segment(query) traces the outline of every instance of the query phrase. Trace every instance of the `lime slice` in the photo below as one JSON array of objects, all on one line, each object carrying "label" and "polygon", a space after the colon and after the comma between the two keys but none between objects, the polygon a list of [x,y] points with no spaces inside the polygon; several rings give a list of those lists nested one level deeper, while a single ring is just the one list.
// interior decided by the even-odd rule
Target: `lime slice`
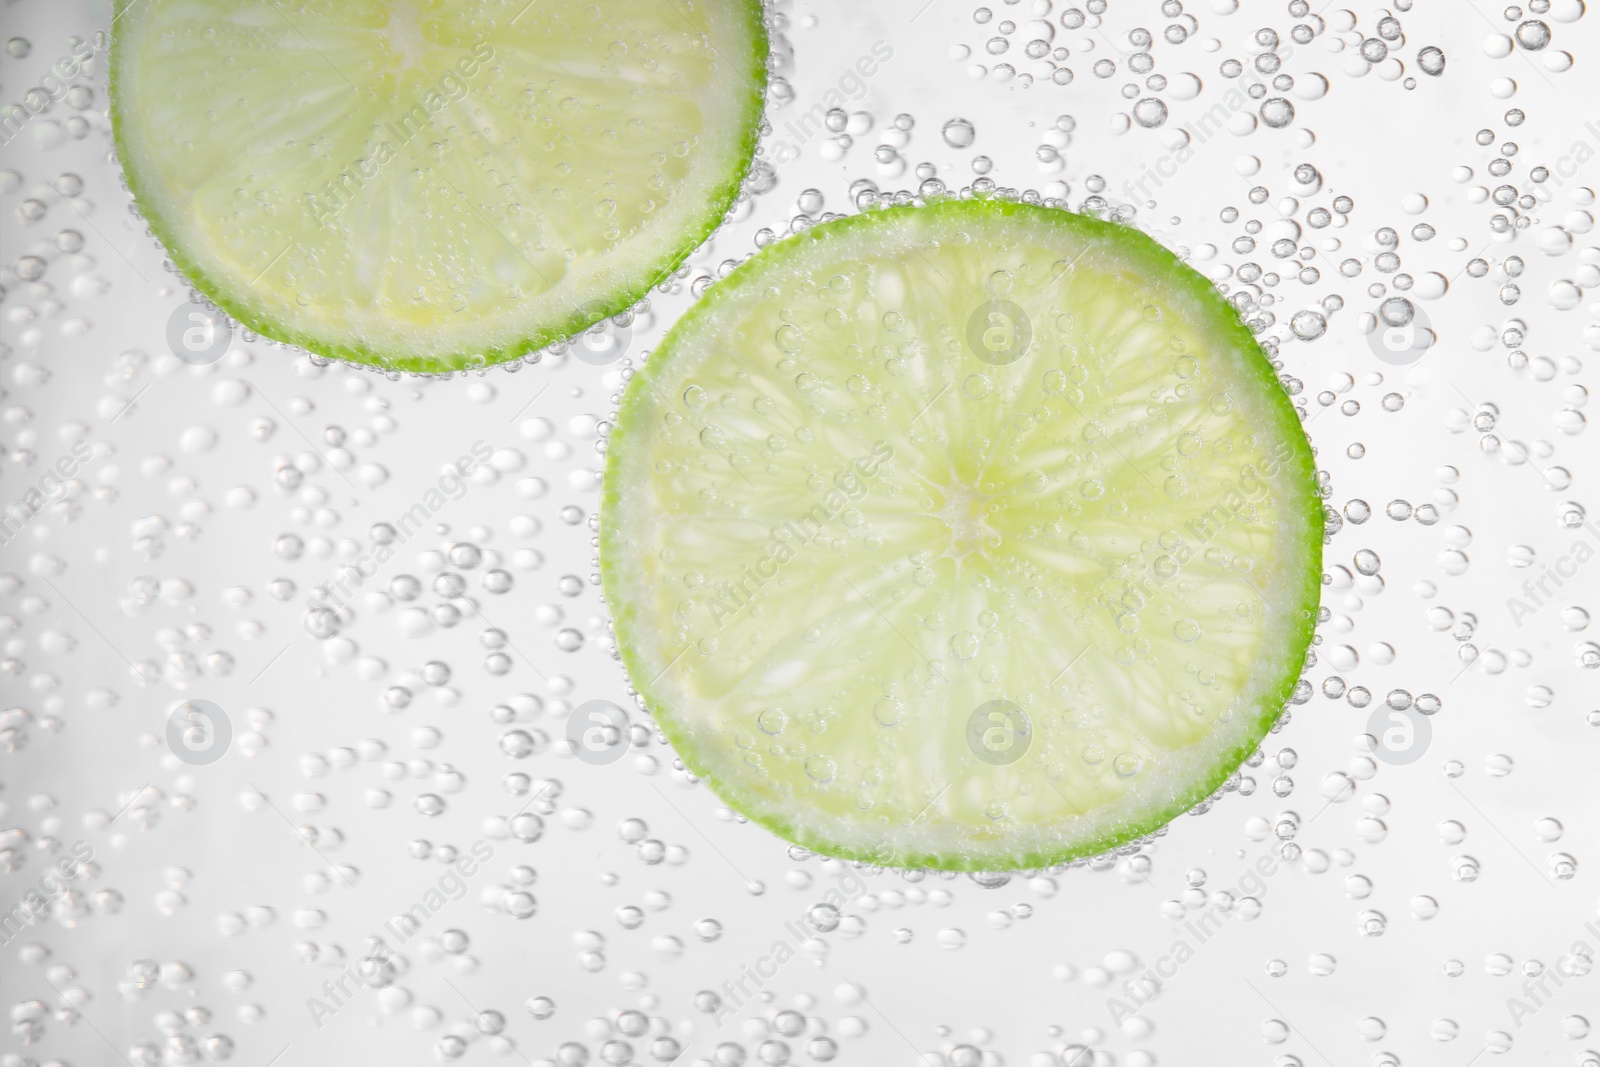
[{"label": "lime slice", "polygon": [[322,355],[400,370],[441,371],[514,359],[630,308],[710,234],[737,195],[757,140],[766,82],[767,39],[760,0],[268,0],[118,0],[113,39],[111,97],[118,157],[140,209],[177,267],[223,310],[254,331]]},{"label": "lime slice", "polygon": [[829,221],[769,248],[714,286],[630,380],[609,438],[600,529],[601,574],[628,674],[677,752],[734,809],[809,850],[889,866],[992,870],[1044,867],[1148,835],[1220,788],[1278,718],[1300,677],[1318,609],[1323,518],[1311,450],[1273,368],[1230,306],[1203,278],[1141,232],[1063,210],[1009,202],[953,200]]}]

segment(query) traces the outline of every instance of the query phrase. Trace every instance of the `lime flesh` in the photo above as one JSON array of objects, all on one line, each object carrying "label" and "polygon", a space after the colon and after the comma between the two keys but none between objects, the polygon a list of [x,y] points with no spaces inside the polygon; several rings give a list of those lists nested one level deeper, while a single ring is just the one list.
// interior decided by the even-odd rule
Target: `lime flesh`
[{"label": "lime flesh", "polygon": [[600,532],[601,573],[628,675],[686,765],[737,811],[810,850],[890,866],[980,870],[1036,868],[1103,851],[1150,833],[1215,792],[1254,749],[1292,695],[1312,637],[1319,594],[1323,517],[1310,446],[1268,360],[1232,309],[1204,279],[1139,231],[1061,210],[999,201],[946,201],[826,222],[760,253],[710,290],[630,380],[609,439]]},{"label": "lime flesh", "polygon": [[753,153],[765,92],[767,41],[758,0],[270,0],[119,0],[113,31],[112,110],[119,160],[146,220],[188,279],[245,327],[325,356],[420,372],[472,367],[514,359],[628,309],[706,238],[734,200]]}]

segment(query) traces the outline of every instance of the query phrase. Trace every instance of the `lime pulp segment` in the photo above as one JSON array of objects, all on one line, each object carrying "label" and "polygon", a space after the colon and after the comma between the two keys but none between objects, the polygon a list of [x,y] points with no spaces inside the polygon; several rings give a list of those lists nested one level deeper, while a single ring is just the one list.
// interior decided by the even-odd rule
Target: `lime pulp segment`
[{"label": "lime pulp segment", "polygon": [[600,531],[601,573],[628,675],[687,766],[733,808],[812,851],[892,866],[987,870],[1041,867],[1106,850],[1152,832],[1219,789],[1270,728],[1296,685],[1315,624],[1324,522],[1310,446],[1269,362],[1232,309],[1204,279],[1139,231],[1058,209],[1007,202],[951,200],[826,222],[763,251],[709,291],[630,380],[609,440]]},{"label": "lime pulp segment", "polygon": [[628,309],[710,234],[736,196],[755,148],[766,83],[767,40],[760,0],[223,0],[119,0],[113,29],[112,110],[119,160],[146,220],[187,278],[240,323],[266,336],[327,356],[405,370],[440,371],[513,359]]}]

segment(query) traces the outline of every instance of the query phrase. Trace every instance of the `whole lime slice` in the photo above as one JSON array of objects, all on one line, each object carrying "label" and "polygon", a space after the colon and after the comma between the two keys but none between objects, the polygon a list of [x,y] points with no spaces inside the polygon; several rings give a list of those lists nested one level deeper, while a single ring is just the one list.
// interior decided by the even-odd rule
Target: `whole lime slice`
[{"label": "whole lime slice", "polygon": [[600,528],[601,573],[626,669],[677,752],[731,807],[810,850],[884,865],[989,870],[1042,867],[1146,836],[1218,790],[1276,721],[1298,682],[1317,616],[1324,523],[1312,452],[1275,370],[1232,308],[1202,277],[1140,231],[1061,210],[994,199],[880,210],[820,225],[766,249],[712,288],[629,381],[609,440]]},{"label": "whole lime slice", "polygon": [[253,331],[331,357],[418,372],[474,367],[515,358],[628,309],[707,237],[735,198],[754,151],[766,85],[767,40],[760,0],[118,0],[113,28],[111,103],[118,157],[140,209],[177,267],[221,308]]}]

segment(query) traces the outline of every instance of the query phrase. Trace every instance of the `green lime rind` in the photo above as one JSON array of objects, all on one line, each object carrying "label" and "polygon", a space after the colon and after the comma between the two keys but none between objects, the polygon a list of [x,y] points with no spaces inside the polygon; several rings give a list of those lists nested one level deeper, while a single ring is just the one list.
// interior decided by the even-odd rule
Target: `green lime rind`
[{"label": "green lime rind", "polygon": [[[610,438],[603,482],[599,544],[601,579],[610,603],[620,657],[637,691],[687,768],[706,783],[730,807],[783,838],[816,853],[887,867],[962,870],[1040,869],[1103,853],[1150,835],[1219,791],[1279,719],[1299,680],[1314,631],[1320,593],[1324,519],[1313,454],[1298,415],[1263,351],[1230,305],[1209,282],[1149,236],[1128,227],[1058,209],[999,200],[942,200],[926,206],[883,209],[831,222],[791,236],[751,258],[717,284],[671,329],[651,358],[638,368],[624,393]],[[662,390],[673,383],[673,353],[782,267],[826,258],[819,246],[890,226],[911,211],[942,235],[999,218],[1026,223],[1035,232],[1057,229],[1069,244],[1111,247],[1132,272],[1141,272],[1199,310],[1215,350],[1237,355],[1229,369],[1242,385],[1252,385],[1251,402],[1261,430],[1288,448],[1273,486],[1289,497],[1278,517],[1279,557],[1294,561],[1293,582],[1275,588],[1278,614],[1263,639],[1271,671],[1256,678],[1257,697],[1229,747],[1214,753],[1181,789],[1067,844],[969,852],[869,843],[846,844],[819,830],[802,803],[789,812],[717,767],[724,763],[694,740],[688,715],[674,704],[664,654],[654,655],[660,625],[631,586],[641,545],[636,530],[619,520],[634,494],[621,460],[635,445],[647,449]]]},{"label": "green lime rind", "polygon": [[133,110],[128,37],[133,33],[131,12],[151,6],[153,0],[115,0],[111,34],[109,90],[113,140],[125,183],[149,229],[181,276],[234,321],[264,338],[291,345],[318,356],[395,371],[432,374],[482,368],[523,358],[558,342],[571,341],[596,324],[631,309],[656,286],[666,281],[688,256],[715,233],[739,195],[758,144],[768,82],[769,41],[763,0],[728,0],[742,16],[750,39],[746,55],[719,53],[721,59],[736,61],[743,73],[744,88],[733,94],[743,105],[734,157],[742,162],[708,190],[708,208],[695,225],[684,229],[677,241],[638,268],[634,280],[553,322],[537,325],[515,340],[424,355],[395,351],[360,343],[332,340],[312,330],[297,328],[252,299],[249,290],[237,290],[207,270],[179,236],[179,227],[160,212],[154,174],[149,179],[127,161],[136,158],[125,132]]}]

